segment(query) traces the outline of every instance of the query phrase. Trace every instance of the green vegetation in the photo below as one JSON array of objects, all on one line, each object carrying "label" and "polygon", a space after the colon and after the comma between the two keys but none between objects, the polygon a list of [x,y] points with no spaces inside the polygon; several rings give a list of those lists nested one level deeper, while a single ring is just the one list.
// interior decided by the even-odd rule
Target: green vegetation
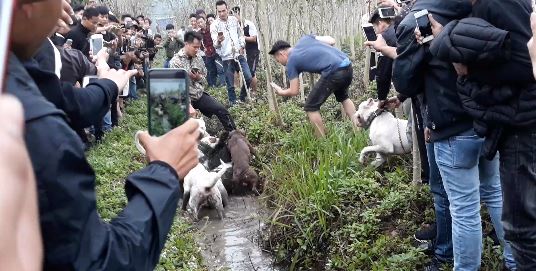
[{"label": "green vegetation", "polygon": [[[331,97],[324,106],[322,113],[326,121],[329,134],[325,139],[316,139],[297,100],[293,98],[280,104],[284,127],[275,126],[276,118],[262,99],[257,103],[241,105],[230,109],[237,125],[245,130],[251,142],[258,149],[254,165],[260,172],[265,181],[264,193],[261,198],[273,212],[264,235],[264,247],[272,252],[278,262],[297,270],[419,270],[427,260],[426,256],[415,248],[411,236],[423,223],[433,221],[433,208],[428,187],[412,184],[410,175],[411,163],[408,157],[392,157],[380,171],[360,165],[357,160],[360,151],[367,143],[368,139],[365,132],[356,132],[340,117],[339,106]],[[93,148],[89,153],[90,161],[97,173],[98,208],[102,217],[108,220],[114,217],[126,203],[123,188],[125,176],[145,165],[143,159],[134,147],[133,136],[136,131],[146,127],[146,105],[143,99],[130,104],[120,127],[105,136],[104,143]],[[199,250],[195,245],[195,231],[178,215],[174,224],[157,270],[204,270]],[[488,239],[484,251],[482,270],[500,270],[500,252],[492,247]],[[209,92],[222,102],[226,101],[226,89],[214,89]]]},{"label": "green vegetation", "polygon": [[[102,218],[108,221],[117,215],[124,207],[127,201],[124,191],[125,178],[131,173],[142,168],[145,163],[144,159],[139,153],[133,143],[134,133],[139,130],[146,130],[147,125],[146,102],[145,95],[139,100],[134,102],[127,106],[125,115],[119,127],[106,135],[102,143],[91,149],[88,154],[89,160],[97,174],[97,207]],[[196,245],[195,240],[196,231],[180,216],[178,209],[176,218],[170,233],[157,270],[203,270],[202,259],[199,249]]]}]

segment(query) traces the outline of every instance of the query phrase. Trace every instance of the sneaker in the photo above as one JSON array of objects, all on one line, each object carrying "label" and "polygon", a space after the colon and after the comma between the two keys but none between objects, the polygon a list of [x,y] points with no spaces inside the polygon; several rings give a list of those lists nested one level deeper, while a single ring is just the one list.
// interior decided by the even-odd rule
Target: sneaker
[{"label": "sneaker", "polygon": [[435,246],[433,241],[426,241],[422,242],[418,242],[417,247],[420,250],[425,254],[429,256],[434,256],[435,250]]},{"label": "sneaker", "polygon": [[443,263],[440,261],[435,257],[433,257],[431,261],[425,266],[423,270],[426,271],[440,271]]},{"label": "sneaker", "polygon": [[436,239],[437,229],[436,223],[433,223],[428,226],[421,229],[414,234],[414,238],[419,242],[423,243],[428,241]]}]

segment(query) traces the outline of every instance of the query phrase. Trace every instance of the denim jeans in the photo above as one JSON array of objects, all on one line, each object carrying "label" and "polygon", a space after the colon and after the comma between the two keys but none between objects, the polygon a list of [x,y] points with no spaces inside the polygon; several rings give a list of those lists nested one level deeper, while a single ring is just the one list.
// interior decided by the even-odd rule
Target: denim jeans
[{"label": "denim jeans", "polygon": [[502,193],[499,172],[499,160],[497,155],[493,161],[488,161],[481,156],[482,147],[484,140],[478,137],[472,129],[458,135],[434,143],[434,148],[436,160],[450,204],[450,208],[452,220],[452,231],[454,262],[454,270],[472,271],[479,270],[481,263],[482,245],[482,230],[480,208],[480,200],[486,204],[498,237],[504,245],[504,256],[507,267],[515,270],[515,262],[512,255],[510,246],[504,243],[504,231],[501,223],[502,207]]},{"label": "denim jeans", "polygon": [[[236,102],[236,96],[234,83],[234,76],[235,72],[240,72],[240,67],[242,68],[243,74],[245,78],[247,87],[249,87],[252,79],[251,73],[245,57],[240,55],[238,58],[238,64],[234,59],[228,60],[224,60],[223,64],[225,72],[229,103],[232,105]],[[247,95],[245,86],[243,86],[240,93],[240,97],[239,97],[241,101],[245,101]]]},{"label": "denim jeans", "polygon": [[219,87],[225,85],[226,81],[225,71],[221,57],[218,55],[216,55],[215,64],[217,71],[217,79],[216,86]]},{"label": "denim jeans", "polygon": [[207,69],[207,82],[209,87],[213,87],[217,86],[218,73],[216,61],[217,55],[213,55],[215,56],[207,57],[208,56],[203,57],[205,62],[205,65]]},{"label": "denim jeans", "polygon": [[132,99],[136,100],[138,99],[137,92],[137,88],[136,79],[137,78],[133,77],[130,79],[129,86],[129,93],[128,97]]},{"label": "denim jeans", "polygon": [[166,59],[164,63],[164,68],[170,68],[170,60],[172,59]]},{"label": "denim jeans", "polygon": [[111,111],[107,111],[109,112],[104,116],[103,121],[103,131],[106,132],[110,132],[112,129],[112,124]]},{"label": "denim jeans", "polygon": [[505,239],[511,243],[517,264],[518,264],[518,270],[536,270],[536,131],[522,128],[514,132],[506,132],[499,147],[500,157],[501,178],[504,196],[503,211],[503,222],[505,230]]},{"label": "denim jeans", "polygon": [[435,242],[435,256],[440,260],[444,262],[452,261],[453,255],[452,232],[452,223],[448,197],[444,187],[438,166],[435,159],[434,148],[434,144],[431,143],[426,145],[429,167],[429,185],[433,196],[437,230]]}]

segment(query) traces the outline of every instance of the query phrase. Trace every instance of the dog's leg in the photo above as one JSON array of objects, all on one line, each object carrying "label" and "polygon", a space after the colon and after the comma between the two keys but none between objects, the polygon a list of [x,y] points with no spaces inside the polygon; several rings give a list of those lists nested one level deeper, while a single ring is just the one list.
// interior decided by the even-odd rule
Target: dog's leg
[{"label": "dog's leg", "polygon": [[362,164],[364,164],[365,160],[365,155],[372,152],[378,153],[379,152],[385,152],[384,147],[379,145],[376,145],[372,146],[364,147],[360,154],[359,161]]},{"label": "dog's leg", "polygon": [[380,167],[386,160],[384,155],[381,153],[377,152],[375,161],[370,164],[376,168]]},{"label": "dog's leg", "polygon": [[182,205],[182,210],[185,211],[186,211],[187,206],[190,198],[190,193],[188,192],[187,191],[184,195]]}]

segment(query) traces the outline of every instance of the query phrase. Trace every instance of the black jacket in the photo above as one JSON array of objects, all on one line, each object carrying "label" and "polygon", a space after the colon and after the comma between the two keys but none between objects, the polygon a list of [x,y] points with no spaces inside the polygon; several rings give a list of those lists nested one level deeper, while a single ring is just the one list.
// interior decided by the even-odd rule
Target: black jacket
[{"label": "black jacket", "polygon": [[30,155],[37,183],[41,232],[44,244],[44,270],[152,270],[157,263],[168,233],[172,224],[180,194],[178,178],[175,171],[167,164],[155,161],[145,168],[128,176],[124,187],[129,202],[121,214],[108,223],[102,220],[96,210],[95,175],[84,154],[82,143],[67,124],[64,113],[43,97],[33,80],[35,76],[30,76],[15,56],[10,55],[7,82],[7,90],[22,102],[25,113],[25,142]]},{"label": "black jacket", "polygon": [[[393,63],[393,59],[382,55],[378,60],[376,78],[378,100],[386,100],[389,93],[391,87],[392,77]],[[382,35],[386,42],[388,46],[396,47],[396,35],[394,25],[391,25]]]},{"label": "black jacket", "polygon": [[[473,15],[478,18],[469,18],[446,26],[441,34],[434,42],[432,48],[443,48],[432,51],[442,57],[453,62],[467,63],[469,75],[458,80],[458,91],[465,109],[475,119],[474,126],[478,134],[487,138],[484,148],[487,157],[494,157],[502,135],[505,129],[522,129],[536,127],[536,87],[532,73],[532,68],[526,44],[531,37],[530,20],[531,7],[529,1],[499,0],[481,0],[473,7]],[[470,46],[466,41],[468,37],[472,38]],[[435,44],[441,44],[449,46],[439,46]]]},{"label": "black jacket", "polygon": [[471,10],[470,1],[462,0],[439,1],[435,0],[417,0],[411,11],[403,20],[397,28],[397,36],[398,44],[397,49],[398,57],[394,60],[393,75],[393,80],[396,90],[405,96],[412,97],[424,92],[427,111],[422,113],[427,115],[427,126],[431,129],[432,141],[444,139],[470,129],[472,125],[472,118],[463,110],[460,99],[457,94],[457,88],[456,83],[457,75],[451,63],[443,61],[430,55],[428,44],[421,45],[416,42],[414,31],[416,27],[415,13],[426,8],[437,21],[444,25],[453,20],[463,18],[470,14]]},{"label": "black jacket", "polygon": [[[25,68],[30,75],[35,78],[39,88],[46,99],[54,104],[59,109],[65,112],[72,128],[76,130],[87,128],[103,118],[110,108],[111,101],[118,95],[117,85],[109,79],[103,79],[89,84],[84,88],[75,88],[71,83],[61,83],[54,73],[55,68],[54,57],[51,46],[43,46],[35,56],[35,60],[31,60],[24,63]],[[45,45],[49,42],[45,40]]]},{"label": "black jacket", "polygon": [[73,41],[72,46],[73,49],[76,49],[81,51],[85,56],[89,58],[89,54],[90,48],[89,40],[90,30],[86,29],[81,23],[72,28],[71,31],[66,35],[65,39],[70,39]]}]

